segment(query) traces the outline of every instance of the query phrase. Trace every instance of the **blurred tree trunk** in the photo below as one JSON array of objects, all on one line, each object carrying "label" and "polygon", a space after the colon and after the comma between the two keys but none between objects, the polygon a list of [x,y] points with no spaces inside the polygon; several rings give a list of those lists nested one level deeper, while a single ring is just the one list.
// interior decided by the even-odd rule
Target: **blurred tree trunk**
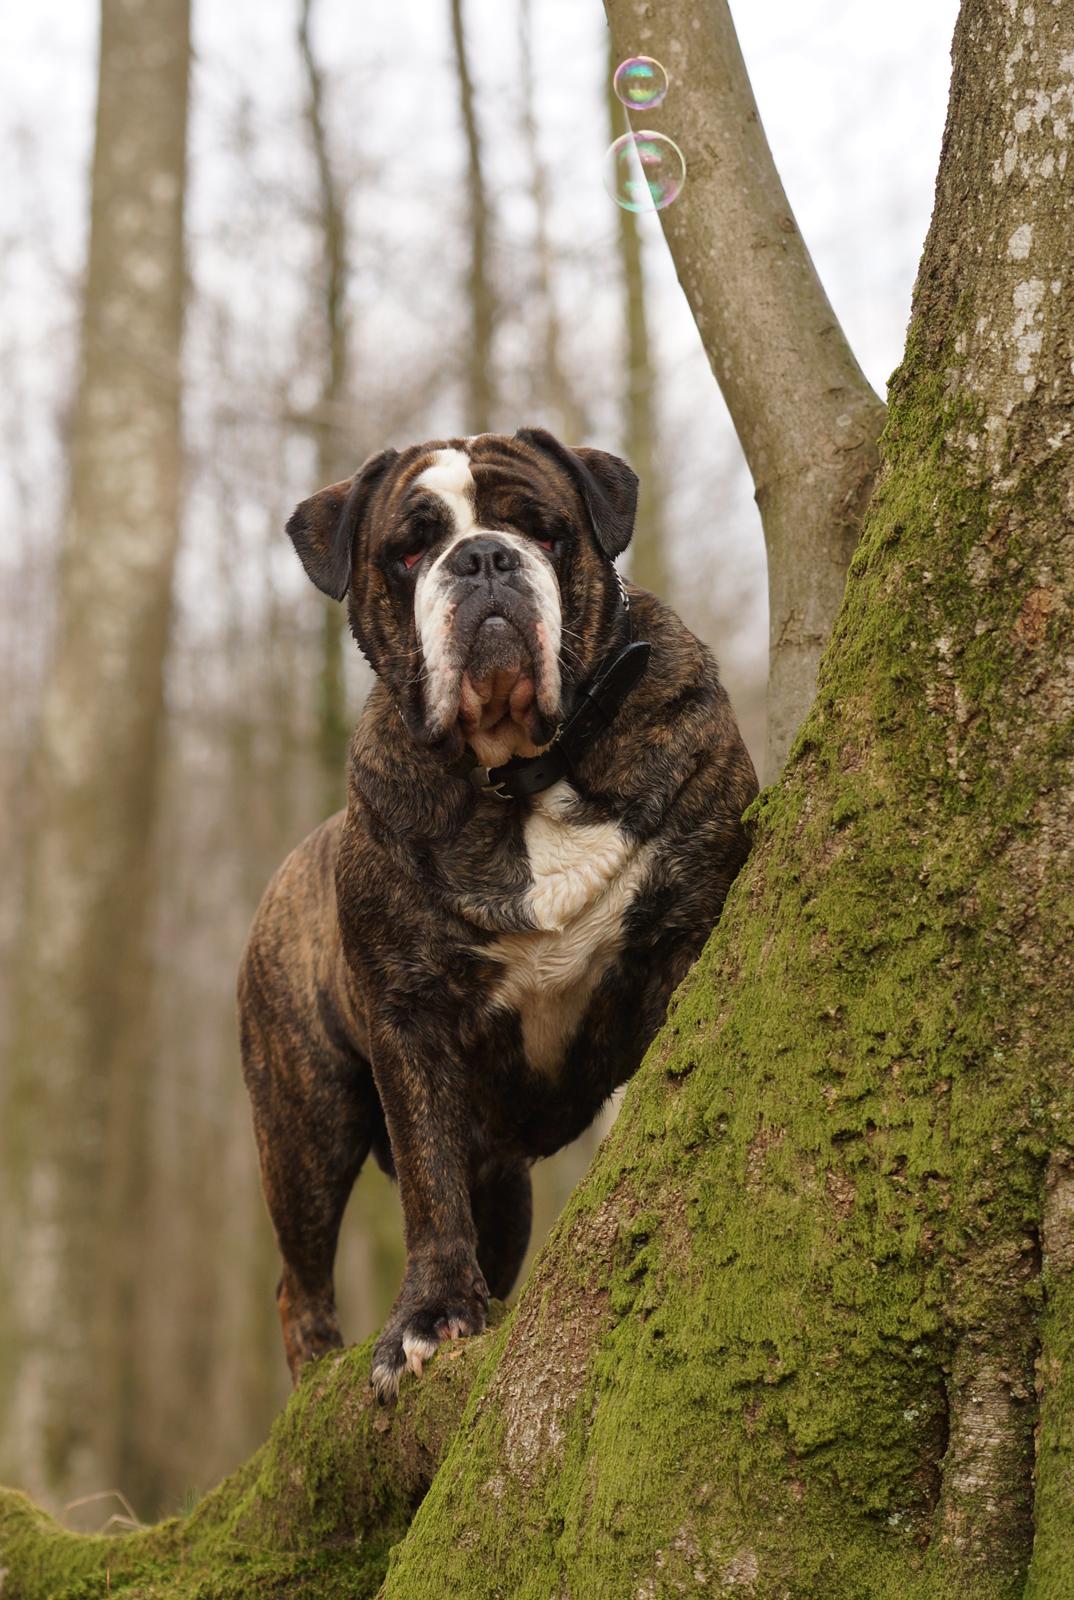
[{"label": "blurred tree trunk", "polygon": [[[346,304],[348,236],[345,198],[330,156],[323,75],[317,63],[310,34],[314,0],[301,0],[298,40],[307,82],[307,120],[317,168],[320,230],[323,246],[321,307],[323,315],[324,363],[321,396],[315,411],[318,484],[338,482],[353,471],[360,457],[347,426],[350,327]],[[327,600],[323,606],[318,715],[319,753],[323,774],[325,815],[331,814],[344,802],[344,768],[352,721],[347,712],[343,650],[346,633],[345,611],[339,604]]]},{"label": "blurred tree trunk", "polygon": [[185,289],[183,218],[189,53],[189,0],[102,0],[98,94],[79,378],[74,410],[67,515],[57,582],[57,621],[33,772],[35,823],[29,852],[13,1034],[3,1109],[3,1369],[0,1387],[0,1435],[6,1468],[51,1497],[120,1483],[130,1476],[137,1451],[137,1307],[147,1108],[153,1077],[147,937],[152,899],[151,845],[173,572],[179,533],[181,481],[180,357]]},{"label": "blurred tree trunk", "polygon": [[675,266],[752,473],[767,547],[770,620],[770,662],[766,782],[776,778],[814,693],[817,667],[844,590],[846,573],[875,474],[884,409],[857,364],[821,285],[774,166],[725,0],[605,0],[615,60],[642,53],[658,58],[668,71],[672,87],[662,107],[644,113],[645,125],[674,137],[686,156],[687,179],[679,199],[659,213]]},{"label": "blurred tree trunk", "polygon": [[[550,193],[539,137],[532,0],[519,0],[519,57],[521,69],[521,129],[534,211],[532,262],[534,292],[529,312],[536,320],[538,330],[530,391],[538,408],[533,419],[547,425],[569,442],[580,443],[587,439],[588,426],[585,408],[565,368],[562,346],[562,326],[556,296],[554,247],[550,234]],[[569,1146],[535,1168],[533,1175],[533,1222],[530,1246],[519,1277],[524,1282],[530,1266],[571,1193],[587,1169],[597,1147],[615,1116],[610,1107]]]},{"label": "blurred tree trunk", "polygon": [[467,429],[473,433],[491,431],[496,409],[493,367],[493,341],[496,313],[495,295],[490,276],[489,259],[490,212],[483,167],[481,144],[474,103],[473,85],[468,61],[461,0],[451,0],[451,22],[463,127],[467,150],[467,185],[470,232],[470,258],[466,281],[471,320],[470,339],[466,354],[467,382]]},{"label": "blurred tree trunk", "polygon": [[[659,427],[656,404],[656,377],[649,338],[643,248],[637,215],[618,206],[618,239],[626,337],[626,367],[624,453],[639,476],[639,495],[635,534],[631,546],[631,577],[641,586],[671,600],[664,506],[664,486],[661,479]],[[619,60],[612,37],[609,33],[606,88],[609,142],[630,129],[626,111],[612,89],[612,78]]]},{"label": "blurred tree trunk", "polygon": [[565,369],[562,350],[562,326],[557,303],[554,276],[554,254],[549,228],[550,202],[547,173],[541,149],[538,128],[532,28],[532,0],[519,0],[519,55],[521,70],[521,127],[534,209],[532,314],[536,317],[539,329],[532,391],[540,398],[543,414],[534,417],[570,442],[583,442],[587,431],[586,418],[577,393]]},{"label": "blurred tree trunk", "polygon": [[[310,33],[315,0],[301,0],[298,38],[308,86],[307,117],[316,160],[320,201],[319,221],[323,247],[323,317],[325,364],[321,398],[316,410],[317,482],[327,485],[348,476],[368,451],[356,444],[348,425],[350,322],[346,308],[348,241],[345,197],[331,158],[323,75],[317,63]],[[390,1305],[402,1270],[403,1256],[397,1204],[384,1185],[367,1172],[351,1203],[352,1218],[341,1239],[338,1275],[346,1287],[341,1296],[341,1310],[358,1324],[359,1332],[371,1330]],[[318,746],[326,816],[344,802],[346,756],[355,718],[347,713],[344,650],[349,639],[344,608],[334,601],[324,602],[319,701]],[[263,1280],[266,1313],[271,1312],[271,1275]]]}]

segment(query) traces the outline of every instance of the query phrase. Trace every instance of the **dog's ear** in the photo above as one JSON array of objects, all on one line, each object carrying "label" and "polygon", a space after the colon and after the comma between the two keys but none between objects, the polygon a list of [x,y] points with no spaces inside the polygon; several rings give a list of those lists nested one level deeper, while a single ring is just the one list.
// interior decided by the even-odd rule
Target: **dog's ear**
[{"label": "dog's ear", "polygon": [[638,477],[626,462],[608,452],[588,447],[568,448],[543,428],[525,428],[517,431],[515,437],[550,456],[570,475],[582,497],[600,547],[609,559],[617,557],[628,545],[633,531],[638,495]]},{"label": "dog's ear", "polygon": [[388,468],[398,457],[398,451],[389,448],[369,458],[351,478],[326,487],[299,504],[288,521],[286,529],[309,577],[320,590],[335,600],[343,600],[350,585],[354,538],[374,490]]}]

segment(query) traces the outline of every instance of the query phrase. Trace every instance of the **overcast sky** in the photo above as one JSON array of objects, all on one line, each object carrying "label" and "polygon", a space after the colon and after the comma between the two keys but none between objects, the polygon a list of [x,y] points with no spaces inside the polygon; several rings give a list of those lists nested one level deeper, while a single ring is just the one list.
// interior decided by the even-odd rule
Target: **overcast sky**
[{"label": "overcast sky", "polygon": [[[785,185],[828,290],[871,380],[882,385],[899,356],[913,275],[929,214],[949,77],[949,47],[957,0],[910,0],[864,8],[855,0],[742,0],[732,8],[763,118]],[[6,80],[2,119],[9,169],[32,168],[32,184],[6,181],[0,190],[0,236],[6,244],[25,230],[36,230],[61,268],[78,270],[84,212],[84,175],[92,126],[96,9],[88,0],[36,0],[32,6],[5,5],[0,26]],[[361,8],[338,0],[320,0],[320,41],[340,91],[350,103],[361,144],[383,167],[398,167],[398,205],[433,208],[455,156],[457,114],[446,24],[447,0],[393,0],[392,6]],[[540,110],[565,211],[573,195],[582,227],[609,232],[612,224],[598,196],[604,129],[591,113],[591,86],[603,70],[603,18],[598,0],[533,0]],[[295,6],[288,0],[235,0],[217,7],[194,1],[199,89],[211,105],[244,76],[263,116],[293,101],[298,89],[293,40]],[[467,0],[468,30],[486,115],[508,98],[517,76],[514,7],[503,0]],[[385,63],[411,62],[406,95]],[[195,139],[209,128],[204,106]],[[46,298],[51,285],[39,279],[35,288]],[[5,293],[5,323],[15,304]],[[392,104],[382,103],[390,80]]]},{"label": "overcast sky", "polygon": [[[880,391],[900,357],[916,266],[929,218],[949,81],[949,51],[958,0],[910,0],[864,7],[859,0],[741,0],[732,6],[760,110],[785,186],[828,293],[867,374]],[[96,51],[96,10],[89,0],[36,0],[2,7],[0,43],[7,72],[0,116],[9,174],[0,190],[0,359],[18,381],[3,403],[7,464],[0,468],[0,560],[16,544],[14,474],[54,469],[59,462],[56,424],[70,386],[76,283],[83,258]],[[463,236],[462,147],[445,0],[394,0],[387,7],[318,0],[315,46],[327,67],[337,154],[356,182],[357,302],[365,330],[390,329],[401,351],[429,341],[447,294],[435,274],[413,275],[410,241]],[[302,245],[282,222],[255,254],[226,240],[241,204],[233,147],[224,161],[222,141],[240,113],[253,141],[249,184],[257,186],[260,230],[277,184],[282,217],[312,176],[301,118],[303,91],[294,43],[297,0],[194,0],[195,52],[189,220],[196,282],[255,318],[267,342],[303,275]],[[600,0],[532,0],[540,135],[554,187],[553,233],[566,251],[607,260],[606,293],[599,272],[564,281],[566,320],[574,330],[577,361],[606,360],[617,316],[614,208],[603,192],[605,31]],[[654,217],[645,224],[663,412],[674,470],[698,451],[733,453],[734,441]],[[467,30],[504,253],[526,248],[525,174],[519,171],[517,11],[511,0],[466,0]],[[744,475],[725,507],[726,535],[757,595],[763,592],[763,551]],[[430,422],[440,433],[467,432],[451,394]],[[365,233],[392,257],[387,275],[360,257]],[[213,350],[204,339],[188,364],[192,396]],[[376,228],[362,229],[363,205],[376,206]],[[694,514],[688,495],[678,515]]]}]

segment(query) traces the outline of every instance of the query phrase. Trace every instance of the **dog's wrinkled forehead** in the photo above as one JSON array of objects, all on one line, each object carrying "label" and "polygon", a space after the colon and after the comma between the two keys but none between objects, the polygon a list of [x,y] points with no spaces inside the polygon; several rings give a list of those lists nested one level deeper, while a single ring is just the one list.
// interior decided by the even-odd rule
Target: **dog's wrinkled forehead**
[{"label": "dog's wrinkled forehead", "polygon": [[401,456],[389,490],[386,520],[393,523],[406,516],[429,494],[444,507],[456,532],[504,527],[522,522],[535,504],[578,525],[586,520],[586,506],[575,485],[555,460],[516,437],[486,434],[412,447]]}]

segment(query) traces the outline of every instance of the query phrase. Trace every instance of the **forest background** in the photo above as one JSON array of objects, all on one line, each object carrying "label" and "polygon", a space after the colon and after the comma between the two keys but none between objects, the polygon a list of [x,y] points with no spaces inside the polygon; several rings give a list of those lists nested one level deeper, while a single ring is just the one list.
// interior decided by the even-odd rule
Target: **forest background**
[{"label": "forest background", "polygon": [[[647,460],[647,503],[634,562],[714,647],[758,765],[762,762],[767,641],[763,546],[747,473],[654,216],[632,221],[603,193],[600,165],[620,113],[607,104],[608,48],[602,9],[567,0],[466,0],[464,74],[448,0],[405,0],[359,25],[343,0],[255,4],[194,7],[186,199],[187,281],[182,369],[183,517],[173,584],[154,816],[144,1041],[134,1087],[142,1153],[121,1214],[91,1239],[103,1265],[119,1249],[137,1249],[137,1292],[112,1351],[132,1422],[113,1461],[56,1486],[34,1480],[0,1433],[0,1480],[24,1485],[54,1505],[120,1488],[142,1519],[173,1508],[219,1479],[259,1443],[288,1390],[274,1311],[275,1250],[261,1202],[235,1036],[232,978],[255,901],[282,854],[342,798],[342,745],[369,681],[304,580],[281,528],[295,500],[384,444],[531,422]],[[83,291],[96,85],[97,17],[92,5],[48,0],[3,17],[7,86],[0,110],[7,176],[0,194],[0,440],[0,1104],[5,1103],[26,852],[37,820],[27,779],[55,635],[55,577],[62,546]],[[774,1],[733,8],[753,88],[795,214],[848,338],[878,393],[900,353],[914,274],[928,220],[947,89],[955,0],[915,0],[862,23],[848,0]],[[398,1282],[402,1236],[392,1191],[367,1172],[349,1213],[338,1271],[344,1331],[356,1340],[379,1324]],[[537,1245],[593,1151],[594,1134],[539,1170]],[[117,1506],[106,1499],[68,1511],[71,1526],[98,1527]],[[491,328],[488,360],[473,331]],[[469,127],[461,83],[474,84]]]}]

